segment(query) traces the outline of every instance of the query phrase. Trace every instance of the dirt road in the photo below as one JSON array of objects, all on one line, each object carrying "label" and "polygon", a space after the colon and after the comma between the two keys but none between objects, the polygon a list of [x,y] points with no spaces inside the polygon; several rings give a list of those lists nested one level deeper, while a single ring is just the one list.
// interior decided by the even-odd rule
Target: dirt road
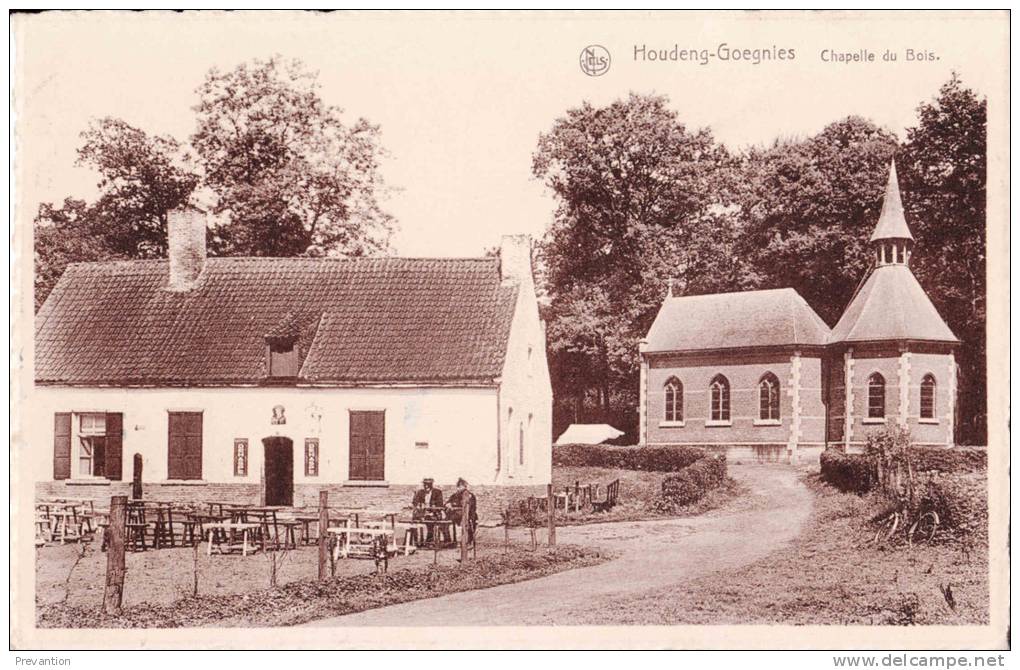
[{"label": "dirt road", "polygon": [[571,623],[572,613],[607,606],[617,598],[656,597],[659,590],[717,570],[736,568],[751,563],[778,549],[795,537],[811,511],[811,494],[798,480],[799,472],[794,468],[774,466],[731,466],[731,475],[750,489],[750,493],[722,509],[698,517],[673,520],[611,523],[558,528],[558,542],[600,547],[618,554],[619,558],[594,567],[563,572],[539,579],[417,601],[314,622],[310,626],[344,626],[473,625],[545,625]]}]

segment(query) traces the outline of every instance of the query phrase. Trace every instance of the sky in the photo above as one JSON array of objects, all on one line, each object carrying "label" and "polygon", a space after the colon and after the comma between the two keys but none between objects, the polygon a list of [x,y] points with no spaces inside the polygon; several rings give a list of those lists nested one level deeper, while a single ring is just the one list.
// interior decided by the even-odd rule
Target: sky
[{"label": "sky", "polygon": [[[932,98],[953,70],[994,105],[1004,83],[986,63],[1006,57],[1005,23],[988,15],[959,15],[952,25],[938,14],[760,13],[497,14],[293,13],[66,13],[27,16],[15,21],[16,223],[28,227],[40,202],[62,201],[65,196],[95,197],[96,173],[73,166],[80,134],[94,117],[114,116],[154,134],[169,134],[184,142],[193,131],[197,88],[209,68],[230,69],[241,62],[276,54],[300,60],[319,75],[323,100],[380,125],[383,144],[390,154],[381,167],[385,180],[397,189],[383,205],[400,223],[393,242],[397,254],[411,256],[476,256],[497,245],[502,234],[525,233],[540,237],[552,219],[555,203],[544,185],[531,176],[531,158],[539,135],[568,110],[586,100],[598,106],[635,92],[664,94],[689,128],[709,127],[731,149],[813,134],[850,113],[865,116],[903,138],[919,104]],[[722,44],[731,49],[793,50],[795,58],[758,63],[719,59]],[[608,72],[595,78],[584,74],[578,61],[583,48],[592,44],[602,45],[612,56]],[[705,64],[695,61],[651,61],[638,55],[643,52],[705,49],[718,55]],[[875,61],[833,62],[831,53],[858,53],[872,51]],[[906,49],[933,54],[933,59],[906,61]],[[881,59],[886,49],[899,54],[896,63]]]}]

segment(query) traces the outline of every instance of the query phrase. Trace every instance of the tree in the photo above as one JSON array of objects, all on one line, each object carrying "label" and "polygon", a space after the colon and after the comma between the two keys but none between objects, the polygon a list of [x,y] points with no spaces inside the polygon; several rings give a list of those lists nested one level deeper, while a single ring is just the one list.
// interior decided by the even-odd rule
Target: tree
[{"label": "tree", "polygon": [[100,175],[99,187],[101,194],[93,219],[109,223],[108,229],[100,231],[114,253],[137,258],[165,257],[167,248],[167,214],[188,200],[198,183],[198,177],[185,166],[187,159],[177,141],[168,136],[151,136],[121,120],[107,117],[94,122],[81,135],[84,144],[78,149],[78,164],[95,169]]},{"label": "tree", "polygon": [[116,118],[97,119],[83,133],[76,164],[98,171],[100,196],[94,204],[70,198],[61,206],[43,202],[35,219],[36,305],[38,310],[68,263],[123,258],[152,258],[167,255],[167,213],[188,201],[200,186],[218,197],[213,209],[223,220],[212,232],[210,251],[215,254],[294,256],[313,250],[358,255],[386,250],[394,223],[391,216],[382,211],[376,198],[387,190],[377,171],[381,149],[378,128],[361,118],[349,126],[342,122],[340,109],[322,103],[316,79],[296,62],[285,63],[276,58],[242,65],[225,74],[212,69],[199,89],[198,130],[191,140],[202,170],[193,169],[190,150],[170,136],[153,136]]},{"label": "tree", "polygon": [[278,57],[241,65],[227,73],[212,69],[198,90],[197,130],[191,139],[205,172],[205,182],[219,198],[215,211],[225,217],[219,232],[225,254],[291,257],[302,253],[313,244],[331,252],[359,255],[387,249],[393,221],[381,208],[376,196],[385,189],[378,167],[382,153],[379,128],[362,119],[345,126],[340,108],[323,103],[316,74],[306,71],[298,61],[285,62]]},{"label": "tree", "polygon": [[[712,224],[727,221],[719,193],[725,193],[735,163],[707,130],[689,131],[678,119],[665,97],[633,94],[602,108],[586,102],[555,121],[550,131],[541,135],[533,159],[533,174],[547,184],[558,201],[554,221],[540,247],[545,292],[550,298],[548,337],[559,423],[585,420],[585,401],[594,395],[601,420],[613,421],[614,405],[625,408],[628,423],[635,417],[638,359],[637,345],[659,306],[667,277],[679,275],[694,286],[693,269],[713,255],[709,248],[717,243]],[[682,246],[690,263],[659,251]]]},{"label": "tree", "polygon": [[953,331],[963,343],[959,352],[960,379],[958,397],[962,422],[957,437],[963,443],[987,444],[985,259],[987,139],[986,133],[987,101],[965,87],[956,73],[942,86],[936,98],[918,106],[918,125],[907,130],[907,140],[898,162],[903,181],[905,209],[918,247],[912,261],[914,272]]},{"label": "tree", "polygon": [[111,260],[124,257],[110,248],[101,230],[103,226],[97,220],[97,211],[82,200],[67,198],[60,208],[49,203],[42,204],[34,221],[34,277],[35,309],[38,311],[68,265],[75,262]]},{"label": "tree", "polygon": [[768,149],[751,148],[744,159],[744,188],[740,197],[743,226],[737,252],[755,267],[762,288],[794,287],[831,326],[835,324],[870,266],[868,240],[880,213],[891,158],[897,147],[896,137],[862,118],[853,116],[825,127],[821,133],[802,141],[777,141]]}]

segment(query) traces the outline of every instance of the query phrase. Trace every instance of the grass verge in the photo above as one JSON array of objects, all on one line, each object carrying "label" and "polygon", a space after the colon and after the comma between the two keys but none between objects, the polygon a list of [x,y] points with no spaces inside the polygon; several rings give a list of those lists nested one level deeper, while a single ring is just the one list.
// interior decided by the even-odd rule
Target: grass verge
[{"label": "grass verge", "polygon": [[527,580],[566,570],[599,564],[612,557],[597,550],[565,545],[531,551],[513,546],[507,553],[484,556],[461,565],[442,565],[394,570],[385,574],[363,574],[319,582],[311,580],[295,581],[279,588],[251,592],[243,595],[189,597],[170,604],[143,604],[124,609],[120,616],[106,616],[96,607],[84,607],[57,603],[37,608],[37,625],[41,628],[151,628],[253,626],[279,626],[294,625],[320,618],[337,616],[410,601]]},{"label": "grass verge", "polygon": [[[874,500],[838,491],[822,482],[817,474],[806,474],[803,479],[814,495],[813,514],[803,532],[791,545],[739,570],[721,571],[656,593],[654,599],[646,596],[629,598],[618,603],[611,622],[618,624],[836,624],[840,625],[987,624],[989,615],[988,549],[986,540],[909,547],[905,545],[876,545],[868,541],[874,532],[868,521],[874,512]],[[603,624],[595,611],[575,623]]]},{"label": "grass verge", "polygon": [[589,510],[557,512],[557,525],[578,525],[595,523],[684,517],[698,515],[717,508],[746,493],[746,488],[731,478],[727,478],[723,485],[708,492],[698,501],[671,511],[665,511],[655,506],[661,495],[663,480],[675,473],[611,469],[583,466],[554,466],[553,471],[553,490],[560,492],[567,486],[573,487],[576,481],[582,485],[597,482],[604,486],[614,479],[620,478],[620,495],[618,505],[606,512],[594,513]]}]

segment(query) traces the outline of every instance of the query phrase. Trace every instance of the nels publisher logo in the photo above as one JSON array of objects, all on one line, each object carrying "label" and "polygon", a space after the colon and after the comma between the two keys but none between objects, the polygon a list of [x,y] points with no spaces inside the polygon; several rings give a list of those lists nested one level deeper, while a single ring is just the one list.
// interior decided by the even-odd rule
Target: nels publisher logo
[{"label": "nels publisher logo", "polygon": [[600,76],[606,73],[610,67],[611,59],[610,55],[607,49],[599,45],[591,45],[584,48],[580,55],[580,68],[586,75],[594,77]]}]

